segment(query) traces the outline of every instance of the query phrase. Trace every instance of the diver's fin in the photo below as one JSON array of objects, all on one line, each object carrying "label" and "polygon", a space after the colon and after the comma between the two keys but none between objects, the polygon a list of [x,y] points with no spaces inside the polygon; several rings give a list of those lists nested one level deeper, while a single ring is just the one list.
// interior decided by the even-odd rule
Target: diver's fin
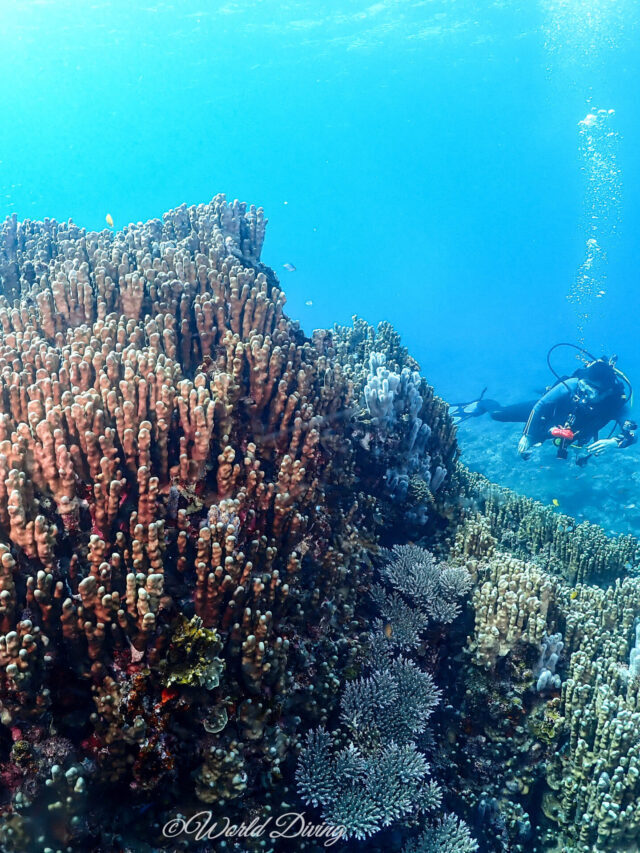
[{"label": "diver's fin", "polygon": [[454,424],[459,424],[471,418],[480,416],[485,413],[486,409],[480,404],[487,390],[486,386],[479,397],[474,400],[464,403],[454,404],[450,405],[449,412]]}]

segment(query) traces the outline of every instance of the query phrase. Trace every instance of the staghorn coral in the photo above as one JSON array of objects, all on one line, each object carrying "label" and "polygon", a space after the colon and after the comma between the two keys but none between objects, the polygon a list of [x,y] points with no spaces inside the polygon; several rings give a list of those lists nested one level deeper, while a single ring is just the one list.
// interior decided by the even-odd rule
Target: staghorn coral
[{"label": "staghorn coral", "polygon": [[374,630],[376,634],[382,635],[386,632],[392,645],[403,651],[417,647],[421,641],[421,635],[429,625],[429,618],[426,613],[409,604],[397,593],[388,593],[381,585],[375,585],[372,590],[372,596],[382,616],[382,620],[376,620],[374,624]]},{"label": "staghorn coral", "polygon": [[338,751],[331,750],[331,736],[322,729],[308,733],[306,745],[301,752],[297,774],[298,790],[304,801],[315,806],[321,806],[323,819],[332,827],[344,827],[344,838],[365,839],[387,826],[411,813],[434,810],[441,800],[436,787],[425,780],[430,769],[424,757],[412,743],[402,746],[390,741],[367,753],[352,743]]},{"label": "staghorn coral", "polygon": [[440,698],[440,693],[436,687],[430,674],[420,670],[412,660],[400,657],[390,662],[386,670],[374,673],[370,678],[364,677],[347,683],[341,699],[341,720],[356,743],[393,742],[400,745],[411,743],[417,735],[425,731],[429,720]]},{"label": "staghorn coral", "polygon": [[[380,549],[384,560],[380,567],[380,577],[384,584],[374,584],[371,590],[371,597],[382,618],[375,618],[369,637],[369,659],[374,669],[386,670],[399,664],[392,659],[396,652],[411,653],[423,645],[427,629],[442,632],[443,627],[454,621],[461,611],[460,603],[472,586],[472,577],[464,566],[450,566],[444,563],[437,563],[430,551],[414,545],[395,546],[393,550]],[[383,710],[379,720],[384,720],[385,714]],[[345,696],[351,686],[347,685]]]},{"label": "staghorn coral", "polygon": [[422,832],[418,839],[410,841],[403,849],[403,853],[473,853],[478,849],[478,845],[471,837],[467,826],[453,815],[447,815]]},{"label": "staghorn coral", "polygon": [[438,563],[431,553],[421,547],[413,545],[403,545],[386,552],[387,560],[380,571],[386,582],[405,596],[412,605],[432,620],[446,624],[453,622],[460,611],[459,599],[463,598],[471,589],[472,581],[470,574],[464,567],[450,566],[445,563]]},{"label": "staghorn coral", "polygon": [[[321,808],[323,818],[330,826],[343,828],[345,837],[369,838],[385,827],[398,822],[413,823],[420,817],[432,815],[441,806],[442,792],[436,780],[428,778],[431,768],[422,749],[430,743],[429,722],[442,696],[431,675],[412,659],[396,655],[398,649],[415,649],[419,642],[418,634],[426,629],[428,617],[418,608],[433,596],[441,572],[450,570],[436,565],[430,553],[418,547],[390,551],[380,573],[400,577],[399,565],[405,557],[408,565],[415,565],[417,560],[434,569],[429,597],[408,596],[408,602],[395,593],[389,596],[381,585],[374,588],[373,601],[385,617],[387,607],[401,622],[387,622],[387,630],[381,630],[381,619],[373,624],[365,667],[370,672],[346,683],[341,700],[340,727],[333,737],[322,728],[308,733],[306,746],[301,750],[296,775],[298,791],[304,802]],[[459,595],[469,590],[468,582],[451,583]],[[437,831],[438,824],[427,827],[426,832]],[[405,635],[400,642],[393,636],[397,633]]]}]

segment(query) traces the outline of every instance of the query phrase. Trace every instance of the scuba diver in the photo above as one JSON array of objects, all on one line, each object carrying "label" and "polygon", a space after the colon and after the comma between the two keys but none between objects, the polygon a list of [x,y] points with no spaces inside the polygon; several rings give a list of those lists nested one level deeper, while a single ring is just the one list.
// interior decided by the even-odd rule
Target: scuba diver
[{"label": "scuba diver", "polygon": [[[455,424],[486,413],[496,421],[525,424],[518,446],[518,453],[524,461],[530,458],[533,447],[539,446],[548,440],[554,440],[559,458],[566,459],[570,447],[576,452],[576,463],[583,467],[591,456],[599,456],[613,449],[625,448],[635,443],[637,424],[628,417],[633,393],[630,381],[616,366],[617,357],[595,357],[581,347],[567,343],[558,343],[547,352],[547,363],[557,381],[537,400],[506,406],[485,398],[486,387],[479,399],[469,403],[452,406],[450,410]],[[591,360],[569,376],[559,376],[551,365],[550,356],[557,347],[572,347]],[[599,438],[599,433],[609,422],[614,424],[607,438]]]}]

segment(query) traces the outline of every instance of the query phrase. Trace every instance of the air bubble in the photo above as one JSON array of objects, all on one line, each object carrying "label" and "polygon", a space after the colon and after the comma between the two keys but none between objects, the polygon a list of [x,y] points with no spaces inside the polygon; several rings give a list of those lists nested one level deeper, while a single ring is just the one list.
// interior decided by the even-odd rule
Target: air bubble
[{"label": "air bubble", "polygon": [[584,309],[589,301],[603,296],[605,292],[603,288],[606,278],[607,256],[602,244],[615,233],[620,219],[621,180],[617,160],[617,149],[620,135],[611,127],[611,119],[616,114],[614,110],[599,109],[589,111],[584,119],[578,122],[579,145],[582,162],[582,170],[585,175],[584,222],[585,234],[585,257],[578,270],[568,296],[569,301],[583,309],[577,313],[580,320],[580,339],[583,340],[584,324],[588,316]]}]

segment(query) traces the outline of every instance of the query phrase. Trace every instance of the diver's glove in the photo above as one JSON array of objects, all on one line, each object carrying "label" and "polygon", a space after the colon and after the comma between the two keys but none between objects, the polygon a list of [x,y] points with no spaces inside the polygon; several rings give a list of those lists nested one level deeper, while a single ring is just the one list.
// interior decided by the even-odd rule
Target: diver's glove
[{"label": "diver's glove", "polygon": [[613,449],[617,449],[619,446],[619,441],[615,438],[600,439],[587,447],[588,453],[598,456],[602,455]]},{"label": "diver's glove", "polygon": [[520,440],[518,446],[518,452],[523,459],[526,460],[530,458],[531,454],[531,443],[528,435],[523,435]]}]

